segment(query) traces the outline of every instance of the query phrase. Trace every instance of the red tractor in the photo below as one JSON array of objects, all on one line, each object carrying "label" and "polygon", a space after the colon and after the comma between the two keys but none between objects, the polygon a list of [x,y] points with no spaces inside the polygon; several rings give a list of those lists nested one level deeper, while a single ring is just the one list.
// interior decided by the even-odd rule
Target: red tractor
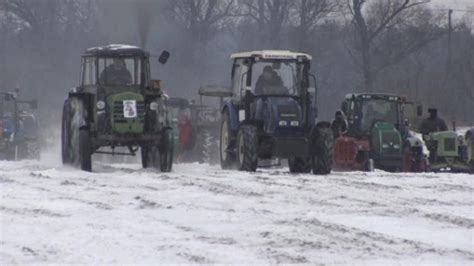
[{"label": "red tractor", "polygon": [[[371,171],[375,168],[393,172],[401,171],[408,172],[418,172],[425,171],[427,167],[427,161],[423,152],[423,142],[410,131],[408,124],[408,116],[404,107],[413,105],[400,97],[387,94],[348,94],[342,105],[342,110],[347,117],[348,125],[348,130],[337,136],[335,143],[335,168],[341,170],[350,170]],[[422,115],[421,105],[417,112],[418,117]]]}]

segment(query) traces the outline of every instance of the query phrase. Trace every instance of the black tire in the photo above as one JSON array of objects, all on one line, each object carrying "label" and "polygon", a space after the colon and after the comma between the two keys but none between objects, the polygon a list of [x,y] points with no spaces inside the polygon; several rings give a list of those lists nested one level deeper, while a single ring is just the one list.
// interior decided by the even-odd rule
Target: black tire
[{"label": "black tire", "polygon": [[174,151],[174,141],[173,134],[171,130],[166,130],[163,135],[162,138],[162,144],[160,148],[159,146],[159,157],[158,155],[159,161],[159,167],[161,172],[171,172],[172,170]]},{"label": "black tire", "polygon": [[81,99],[77,98],[71,98],[66,100],[63,108],[62,129],[62,154],[63,164],[68,164],[86,171],[92,171],[91,158],[92,152],[90,132],[85,127],[83,119],[85,118],[85,108]]},{"label": "black tire", "polygon": [[332,130],[328,127],[316,127],[313,132],[313,147],[315,154],[312,158],[312,170],[314,175],[327,175],[331,173],[333,161],[334,147],[334,143],[333,134]]},{"label": "black tire", "polygon": [[145,146],[141,146],[141,157],[142,167],[146,169],[152,166],[153,164],[152,160],[153,160],[150,152],[150,148],[144,145]]},{"label": "black tire", "polygon": [[237,140],[237,166],[239,170],[244,171],[255,172],[258,164],[258,139],[257,130],[255,126],[249,125],[242,125],[239,130]]},{"label": "black tire", "polygon": [[81,129],[79,133],[79,142],[80,164],[81,170],[91,172],[92,170],[92,162],[91,158],[92,154],[91,144],[90,133],[87,129]]},{"label": "black tire", "polygon": [[70,104],[69,100],[64,101],[62,117],[61,136],[61,145],[62,159],[62,163],[66,165],[68,164],[72,164],[73,159],[72,158],[70,148],[71,144],[70,143],[70,136],[71,138],[70,129]]},{"label": "black tire", "polygon": [[227,111],[224,111],[222,115],[220,128],[219,147],[220,163],[222,169],[231,169],[235,167],[236,163],[236,153],[232,151],[235,146],[235,137],[232,132],[230,126],[229,115]]},{"label": "black tire", "polygon": [[310,173],[311,171],[311,160],[310,158],[298,157],[292,157],[288,159],[288,161],[289,169],[291,173]]},{"label": "black tire", "polygon": [[26,146],[26,158],[28,159],[35,160],[39,160],[40,158],[40,146],[38,141],[36,140],[29,140],[25,142]]}]

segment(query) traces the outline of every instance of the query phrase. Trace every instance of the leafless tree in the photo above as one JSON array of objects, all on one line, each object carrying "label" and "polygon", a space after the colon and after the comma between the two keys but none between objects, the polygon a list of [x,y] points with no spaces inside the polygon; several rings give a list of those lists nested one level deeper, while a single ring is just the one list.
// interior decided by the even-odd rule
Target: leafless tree
[{"label": "leafless tree", "polygon": [[[354,26],[357,37],[357,42],[356,49],[360,55],[361,63],[361,68],[363,73],[365,89],[371,92],[374,88],[375,72],[379,66],[374,66],[374,62],[373,55],[376,41],[383,35],[388,32],[393,32],[392,29],[399,29],[404,22],[410,22],[417,16],[416,12],[408,13],[409,10],[421,5],[429,2],[429,0],[388,0],[372,1],[372,6],[368,5],[369,0],[347,0],[347,6],[352,16],[352,23]],[[427,40],[422,40],[414,44],[410,41],[404,42],[410,47],[398,47],[398,54],[392,54],[389,60],[394,61],[384,65],[389,65],[394,62],[403,58],[407,54],[426,45],[432,37]],[[383,52],[387,47],[379,46],[377,51]],[[402,19],[398,19],[404,14],[410,14]]]}]

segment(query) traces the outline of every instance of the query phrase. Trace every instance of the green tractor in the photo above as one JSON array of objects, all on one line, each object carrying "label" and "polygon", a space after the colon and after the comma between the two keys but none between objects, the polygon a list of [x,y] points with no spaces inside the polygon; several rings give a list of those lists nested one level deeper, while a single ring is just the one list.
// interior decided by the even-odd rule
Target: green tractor
[{"label": "green tractor", "polygon": [[[420,172],[426,170],[426,159],[423,153],[423,142],[409,130],[409,125],[405,107],[414,105],[397,96],[388,94],[348,94],[342,104],[342,111],[347,117],[349,130],[337,138],[335,144],[335,154],[334,159],[336,168],[340,170],[349,170],[372,171],[375,167],[388,171]],[[422,116],[420,108],[418,108],[417,116]]]},{"label": "green tractor", "polygon": [[[468,144],[465,137],[454,130],[452,131],[444,131],[431,133],[424,136],[425,142],[429,152],[430,170],[434,172],[443,172],[466,173],[471,172],[472,170],[470,163]],[[471,156],[472,154],[472,146],[471,148]]]},{"label": "green tractor", "polygon": [[[135,156],[140,149],[142,165],[145,168],[151,167],[158,168],[163,172],[171,172],[173,157],[173,135],[167,107],[167,95],[163,92],[159,80],[151,80],[150,73],[150,54],[138,47],[125,45],[109,45],[87,49],[82,57],[81,85],[71,90],[63,106],[62,127],[62,160],[64,164],[80,168],[85,171],[92,171],[92,154],[130,155]],[[170,54],[165,50],[158,59],[161,64],[165,64]],[[115,152],[115,147],[126,147],[128,152]],[[110,150],[102,150],[101,147],[110,147]]]}]

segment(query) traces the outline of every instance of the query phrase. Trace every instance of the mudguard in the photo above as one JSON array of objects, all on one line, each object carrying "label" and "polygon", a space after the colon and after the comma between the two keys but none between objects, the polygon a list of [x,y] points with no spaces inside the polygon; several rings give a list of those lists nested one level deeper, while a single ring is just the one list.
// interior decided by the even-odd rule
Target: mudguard
[{"label": "mudguard", "polygon": [[230,127],[232,131],[237,132],[239,128],[239,124],[238,111],[234,104],[232,102],[228,101],[223,105],[222,112],[223,114],[226,110],[227,111],[229,115],[229,119]]},{"label": "mudguard", "polygon": [[419,138],[416,136],[410,136],[405,139],[405,143],[410,145],[410,147],[423,147],[423,141]]}]

